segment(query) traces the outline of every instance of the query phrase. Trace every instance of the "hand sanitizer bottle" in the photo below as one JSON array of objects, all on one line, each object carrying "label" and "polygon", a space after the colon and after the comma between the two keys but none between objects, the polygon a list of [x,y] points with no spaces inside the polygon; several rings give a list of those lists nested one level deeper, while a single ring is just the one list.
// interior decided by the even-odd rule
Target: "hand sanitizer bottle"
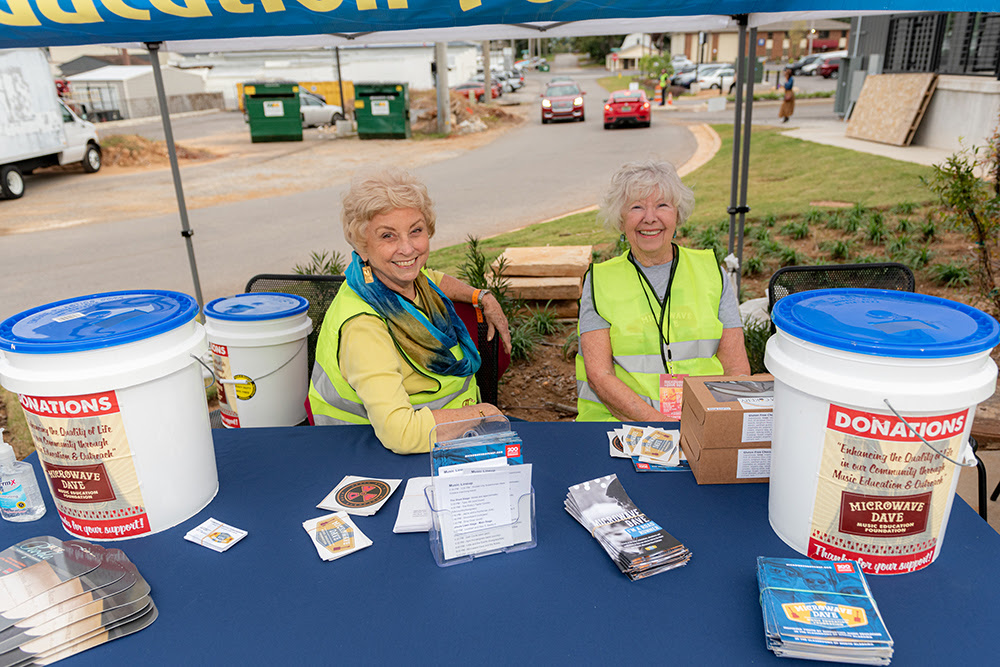
[{"label": "hand sanitizer bottle", "polygon": [[0,515],[3,519],[14,522],[25,522],[39,519],[45,514],[46,508],[33,469],[29,463],[17,461],[12,447],[3,441],[3,429],[0,427]]}]

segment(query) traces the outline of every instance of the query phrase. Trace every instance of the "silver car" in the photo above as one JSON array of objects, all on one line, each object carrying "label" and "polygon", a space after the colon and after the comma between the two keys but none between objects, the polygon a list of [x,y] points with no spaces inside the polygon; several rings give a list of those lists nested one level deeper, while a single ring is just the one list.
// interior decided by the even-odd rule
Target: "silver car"
[{"label": "silver car", "polygon": [[306,91],[300,91],[299,95],[300,101],[300,113],[302,120],[302,124],[304,128],[335,124],[337,120],[344,120],[345,116],[340,106],[327,104],[322,97]]}]

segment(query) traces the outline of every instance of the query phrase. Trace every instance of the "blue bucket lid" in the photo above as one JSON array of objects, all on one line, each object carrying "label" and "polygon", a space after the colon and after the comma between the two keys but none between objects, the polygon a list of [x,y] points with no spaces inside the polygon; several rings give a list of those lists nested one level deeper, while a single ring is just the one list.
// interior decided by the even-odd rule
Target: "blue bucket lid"
[{"label": "blue bucket lid", "polygon": [[205,315],[214,319],[246,322],[278,319],[305,313],[309,307],[309,301],[302,296],[280,293],[262,292],[260,293],[249,293],[216,299],[208,303],[205,308]]},{"label": "blue bucket lid", "polygon": [[808,342],[835,349],[876,356],[907,358],[941,358],[968,355],[992,349],[1000,340],[1000,324],[988,314],[967,305],[933,296],[907,292],[865,289],[824,289],[793,294],[776,301],[771,317],[777,328],[790,335]]},{"label": "blue bucket lid", "polygon": [[147,339],[182,326],[194,319],[198,312],[197,302],[190,296],[178,292],[154,290],[131,290],[83,296],[56,302],[30,309],[7,319],[0,326],[0,349],[13,352],[31,354],[49,354],[78,352],[111,347]]}]

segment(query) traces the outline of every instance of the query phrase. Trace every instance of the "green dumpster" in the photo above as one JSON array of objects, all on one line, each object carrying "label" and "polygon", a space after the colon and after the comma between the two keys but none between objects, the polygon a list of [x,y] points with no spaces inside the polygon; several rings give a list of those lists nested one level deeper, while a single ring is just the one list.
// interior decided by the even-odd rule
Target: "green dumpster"
[{"label": "green dumpster", "polygon": [[244,104],[250,129],[252,143],[278,141],[303,141],[298,82],[251,82],[244,84]]},{"label": "green dumpster", "polygon": [[355,100],[355,116],[359,139],[408,139],[411,135],[409,112],[408,84],[404,83],[354,83]]}]

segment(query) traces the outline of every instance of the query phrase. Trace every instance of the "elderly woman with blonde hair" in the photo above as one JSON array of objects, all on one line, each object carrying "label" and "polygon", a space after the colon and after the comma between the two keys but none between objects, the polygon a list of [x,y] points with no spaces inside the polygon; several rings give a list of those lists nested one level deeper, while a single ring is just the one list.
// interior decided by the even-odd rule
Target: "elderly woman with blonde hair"
[{"label": "elderly woman with blonde hair", "polygon": [[354,249],[344,284],[328,310],[319,335],[309,394],[309,405],[316,425],[371,424],[383,446],[399,454],[429,452],[431,434],[436,424],[499,414],[497,407],[480,402],[475,377],[481,359],[468,332],[455,311],[453,302],[473,303],[489,323],[488,338],[498,333],[506,349],[510,349],[509,325],[496,298],[486,290],[478,290],[450,276],[425,268],[435,227],[435,214],[425,186],[403,169],[385,167],[357,175],[343,199],[342,223],[345,237]]},{"label": "elderly woman with blonde hair", "polygon": [[687,249],[673,243],[676,228],[687,220],[694,207],[694,194],[681,180],[673,166],[665,162],[651,161],[624,164],[613,177],[598,214],[608,227],[622,234],[631,248],[620,256],[592,266],[585,278],[579,316],[579,352],[576,359],[579,421],[665,421],[659,403],[660,376],[750,374],[737,298],[733,286],[723,274],[712,250]]}]

